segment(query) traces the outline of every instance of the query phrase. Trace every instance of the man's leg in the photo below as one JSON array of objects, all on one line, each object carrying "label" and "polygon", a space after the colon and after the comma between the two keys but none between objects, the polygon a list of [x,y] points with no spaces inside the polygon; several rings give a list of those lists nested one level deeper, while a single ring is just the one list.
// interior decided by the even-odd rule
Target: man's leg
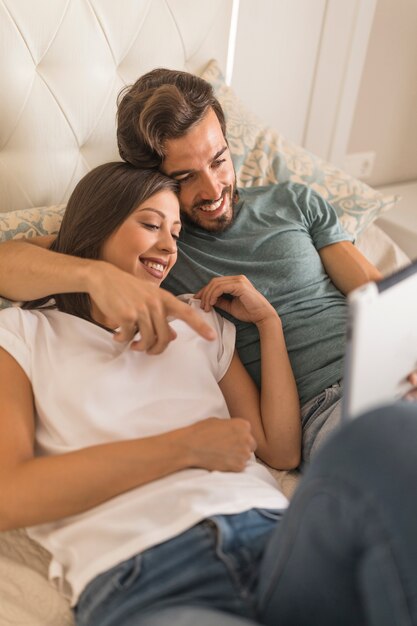
[{"label": "man's leg", "polygon": [[341,400],[343,391],[343,387],[341,383],[338,383],[328,388],[302,407],[302,469],[304,469],[306,464],[310,462],[324,442],[328,439],[331,434],[337,430],[341,423]]},{"label": "man's leg", "polygon": [[417,500],[416,496],[417,470],[417,405],[402,403],[371,412],[340,429],[322,449],[307,470],[282,521],[267,546],[260,571],[259,599],[261,620],[270,625],[291,626],[317,625],[324,626],[412,626],[417,624]]},{"label": "man's leg", "polygon": [[230,614],[212,609],[189,606],[178,606],[155,611],[155,612],[137,617],[132,622],[132,626],[257,626],[258,623],[248,620],[243,617]]}]

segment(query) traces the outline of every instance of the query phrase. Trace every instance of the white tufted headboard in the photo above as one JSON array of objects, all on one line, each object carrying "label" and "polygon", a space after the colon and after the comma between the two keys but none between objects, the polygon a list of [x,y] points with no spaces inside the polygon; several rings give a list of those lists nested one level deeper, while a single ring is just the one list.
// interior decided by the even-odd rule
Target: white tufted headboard
[{"label": "white tufted headboard", "polygon": [[222,69],[226,69],[230,22],[233,0],[0,0],[0,212],[66,202],[76,182],[91,168],[105,161],[119,159],[116,141],[116,98],[122,87],[133,82],[143,73],[159,65],[200,73],[211,57],[217,58]]}]

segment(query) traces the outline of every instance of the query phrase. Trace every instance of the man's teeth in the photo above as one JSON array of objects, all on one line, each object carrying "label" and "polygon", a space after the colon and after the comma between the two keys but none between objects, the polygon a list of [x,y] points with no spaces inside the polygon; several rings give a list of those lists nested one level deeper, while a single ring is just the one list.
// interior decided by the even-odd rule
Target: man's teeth
[{"label": "man's teeth", "polygon": [[209,205],[205,205],[200,207],[201,209],[202,210],[206,212],[213,212],[219,208],[222,202],[223,198],[222,196],[218,201],[214,203]]},{"label": "man's teeth", "polygon": [[154,262],[145,260],[144,262],[143,260],[144,265],[145,265],[156,270],[160,272],[163,272],[164,270],[164,266],[161,264]]}]

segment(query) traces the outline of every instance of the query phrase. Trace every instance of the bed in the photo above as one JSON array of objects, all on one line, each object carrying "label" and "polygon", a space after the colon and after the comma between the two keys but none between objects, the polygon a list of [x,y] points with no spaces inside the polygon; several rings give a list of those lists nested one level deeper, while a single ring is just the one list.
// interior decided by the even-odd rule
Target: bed
[{"label": "bed", "polygon": [[[199,73],[212,83],[224,108],[228,122],[228,140],[236,168],[238,183],[244,186],[267,184],[291,179],[311,186],[333,203],[345,228],[357,238],[357,244],[385,275],[407,263],[409,259],[393,241],[373,223],[379,215],[395,206],[398,198],[385,196],[289,141],[276,130],[265,126],[252,112],[246,109],[224,78],[231,54],[229,33],[233,12],[233,1],[189,2],[182,0],[123,0],[116,4],[108,0],[40,0],[36,3],[23,0],[3,0],[0,4],[0,80],[2,96],[0,103],[0,240],[57,232],[68,197],[79,178],[98,163],[119,159],[115,136],[116,97],[121,88],[149,69],[161,65]],[[14,626],[68,626],[74,623],[67,603],[47,582],[49,555],[22,531],[0,533],[0,624]],[[294,475],[282,472],[275,474],[283,490],[290,496],[295,484]],[[3,298],[0,307],[12,305]]]}]

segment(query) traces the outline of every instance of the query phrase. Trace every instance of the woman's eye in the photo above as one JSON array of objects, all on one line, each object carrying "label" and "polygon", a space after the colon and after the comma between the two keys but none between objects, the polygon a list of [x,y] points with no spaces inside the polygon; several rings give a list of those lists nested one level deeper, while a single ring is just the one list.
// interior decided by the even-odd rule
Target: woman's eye
[{"label": "woman's eye", "polygon": [[142,225],[146,228],[150,230],[159,230],[159,225],[152,224],[146,223],[142,223]]},{"label": "woman's eye", "polygon": [[172,235],[171,235],[173,239],[177,241],[178,239],[179,241],[180,235],[175,233],[176,234],[172,233]]},{"label": "woman's eye", "polygon": [[227,159],[221,159],[214,161],[213,164],[212,164],[214,168],[217,168],[221,166],[226,160]]}]

